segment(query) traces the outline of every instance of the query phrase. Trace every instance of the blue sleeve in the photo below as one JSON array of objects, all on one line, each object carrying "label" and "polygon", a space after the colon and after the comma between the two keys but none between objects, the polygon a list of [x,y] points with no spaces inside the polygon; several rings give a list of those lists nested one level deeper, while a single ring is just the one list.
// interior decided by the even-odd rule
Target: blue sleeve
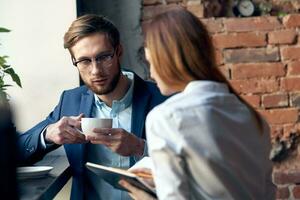
[{"label": "blue sleeve", "polygon": [[18,134],[18,144],[17,142],[19,155],[18,158],[18,164],[21,165],[30,165],[40,160],[49,152],[59,147],[59,145],[52,145],[46,148],[45,148],[41,145],[40,136],[45,127],[49,125],[58,121],[61,117],[61,107],[63,100],[64,96],[64,92],[61,96],[59,103],[46,119],[39,123],[35,126],[29,130],[22,134]]}]

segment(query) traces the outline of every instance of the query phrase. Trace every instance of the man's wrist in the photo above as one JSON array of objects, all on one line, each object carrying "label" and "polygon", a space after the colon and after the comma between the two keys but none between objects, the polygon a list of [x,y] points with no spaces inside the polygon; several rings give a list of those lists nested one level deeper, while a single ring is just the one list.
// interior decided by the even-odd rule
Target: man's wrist
[{"label": "man's wrist", "polygon": [[136,156],[140,157],[144,155],[145,140],[139,138],[138,141],[136,148],[138,150],[136,151],[134,156]]},{"label": "man's wrist", "polygon": [[40,136],[40,141],[43,148],[45,149],[50,146],[54,144],[55,143],[46,140],[46,135],[47,127],[45,128],[44,129],[41,133]]},{"label": "man's wrist", "polygon": [[47,138],[47,133],[46,135],[47,132],[47,128],[43,134],[45,143],[47,144],[51,144],[54,143]]},{"label": "man's wrist", "polygon": [[133,156],[133,157],[135,161],[136,162],[137,162],[143,158],[143,157],[148,156],[148,152],[147,141],[144,139],[140,139],[142,142],[143,146],[140,151],[142,152],[142,154],[138,153],[140,154],[138,155]]}]

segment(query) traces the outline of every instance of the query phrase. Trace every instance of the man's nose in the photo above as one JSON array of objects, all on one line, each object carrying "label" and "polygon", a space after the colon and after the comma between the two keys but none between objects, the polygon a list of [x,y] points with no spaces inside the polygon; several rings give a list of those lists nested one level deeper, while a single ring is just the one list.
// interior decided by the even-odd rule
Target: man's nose
[{"label": "man's nose", "polygon": [[91,65],[92,70],[91,68],[91,73],[94,74],[103,73],[103,68],[100,63],[97,63],[94,59],[91,64],[92,66]]}]

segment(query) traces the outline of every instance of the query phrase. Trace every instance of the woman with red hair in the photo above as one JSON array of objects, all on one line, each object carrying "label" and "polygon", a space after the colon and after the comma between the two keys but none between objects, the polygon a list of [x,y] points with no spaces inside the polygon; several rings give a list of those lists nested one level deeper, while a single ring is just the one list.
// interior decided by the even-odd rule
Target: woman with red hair
[{"label": "woman with red hair", "polygon": [[[146,129],[149,152],[154,164],[153,173],[158,199],[234,199],[243,200],[250,199],[265,200],[274,199],[274,186],[271,180],[272,163],[269,159],[270,146],[269,130],[268,126],[255,110],[237,94],[217,68],[214,57],[214,49],[207,30],[198,18],[183,8],[177,8],[154,18],[147,29],[145,44],[146,57],[150,64],[151,77],[155,80],[162,94],[174,95],[160,105],[156,107],[148,114],[146,122]],[[125,181],[121,181],[122,185],[127,188],[134,199],[147,199],[147,195]]]}]

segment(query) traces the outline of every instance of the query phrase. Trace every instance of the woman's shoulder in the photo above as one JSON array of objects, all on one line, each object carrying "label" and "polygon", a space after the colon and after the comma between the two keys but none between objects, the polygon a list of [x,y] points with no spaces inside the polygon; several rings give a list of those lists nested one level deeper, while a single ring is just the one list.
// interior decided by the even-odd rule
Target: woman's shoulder
[{"label": "woman's shoulder", "polygon": [[174,95],[170,97],[162,103],[160,105],[156,106],[154,110],[157,112],[162,112],[166,113],[173,112],[179,110],[185,110],[204,107],[204,108],[208,106],[216,106],[224,104],[240,104],[240,102],[236,96],[230,93],[223,93],[211,91],[203,91],[191,90],[193,91],[186,92],[182,92],[175,94]]}]

